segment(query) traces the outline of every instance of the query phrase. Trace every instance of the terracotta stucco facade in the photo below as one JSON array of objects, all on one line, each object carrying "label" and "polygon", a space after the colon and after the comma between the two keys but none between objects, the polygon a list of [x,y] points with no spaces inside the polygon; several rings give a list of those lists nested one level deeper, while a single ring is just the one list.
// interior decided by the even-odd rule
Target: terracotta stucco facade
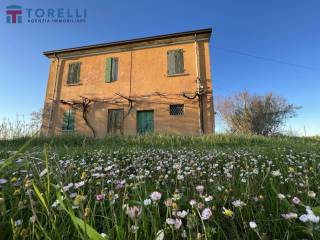
[{"label": "terracotta stucco facade", "polygon": [[[46,52],[44,53],[51,61],[44,108],[43,122],[41,131],[44,136],[57,135],[63,133],[62,129],[63,113],[73,107],[69,104],[62,104],[62,102],[81,102],[84,97],[94,101],[88,109],[87,119],[96,132],[97,137],[103,137],[108,135],[108,109],[123,109],[124,114],[122,130],[122,134],[137,135],[137,115],[139,111],[153,110],[154,133],[189,135],[210,134],[214,132],[214,112],[212,92],[212,82],[210,68],[209,41],[212,29],[194,31],[126,41],[85,47]],[[168,75],[167,51],[181,49],[183,50],[184,73],[173,76]],[[106,83],[105,78],[106,61],[107,57],[118,58],[118,77],[117,81]],[[74,131],[81,134],[92,136],[92,131],[83,119],[82,110],[75,110],[75,124]],[[81,62],[79,84],[67,84],[69,63],[76,62]],[[184,110],[183,115],[170,115],[169,106],[175,104],[183,104]]]}]

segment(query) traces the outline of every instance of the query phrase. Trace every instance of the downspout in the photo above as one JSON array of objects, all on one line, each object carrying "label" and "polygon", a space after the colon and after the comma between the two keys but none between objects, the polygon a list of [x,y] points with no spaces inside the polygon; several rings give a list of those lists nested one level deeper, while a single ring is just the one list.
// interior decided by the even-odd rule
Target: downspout
[{"label": "downspout", "polygon": [[202,97],[200,93],[201,89],[201,81],[200,74],[201,68],[200,70],[199,52],[197,37],[197,34],[195,34],[195,46],[196,64],[196,76],[197,92],[199,103],[199,133],[201,136],[204,132],[203,125],[203,112]]},{"label": "downspout", "polygon": [[54,106],[56,99],[56,90],[57,86],[58,72],[60,61],[59,57],[58,57],[55,52],[54,55],[57,61],[58,61],[56,66],[55,79],[55,83],[54,87],[53,96],[50,112],[49,118],[48,129],[47,135],[49,136],[50,132],[50,130],[52,123],[53,114]]},{"label": "downspout", "polygon": [[130,57],[130,81],[129,96],[130,99],[131,95],[132,83],[132,61],[133,55],[132,57],[133,52],[131,51],[133,51],[131,48]]}]

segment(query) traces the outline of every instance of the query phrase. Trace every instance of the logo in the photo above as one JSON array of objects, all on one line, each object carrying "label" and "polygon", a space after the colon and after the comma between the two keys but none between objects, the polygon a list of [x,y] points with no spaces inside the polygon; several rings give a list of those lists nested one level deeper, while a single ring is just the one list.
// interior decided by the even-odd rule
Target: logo
[{"label": "logo", "polygon": [[22,23],[22,7],[17,5],[9,5],[11,6],[7,6],[6,14],[7,14],[6,18],[6,22],[9,23],[14,24],[18,23]]},{"label": "logo", "polygon": [[30,24],[37,23],[85,23],[87,19],[87,8],[28,8],[22,9],[22,7],[17,5],[11,5],[6,7],[6,23],[11,24],[22,23],[22,13],[24,17],[24,23]]}]

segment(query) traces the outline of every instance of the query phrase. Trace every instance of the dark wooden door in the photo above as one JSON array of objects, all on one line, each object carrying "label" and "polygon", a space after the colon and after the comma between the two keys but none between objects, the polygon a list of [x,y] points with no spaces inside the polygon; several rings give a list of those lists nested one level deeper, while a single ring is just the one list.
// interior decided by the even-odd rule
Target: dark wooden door
[{"label": "dark wooden door", "polygon": [[113,134],[123,134],[123,129],[124,113],[123,109],[112,109],[108,110],[108,133]]}]

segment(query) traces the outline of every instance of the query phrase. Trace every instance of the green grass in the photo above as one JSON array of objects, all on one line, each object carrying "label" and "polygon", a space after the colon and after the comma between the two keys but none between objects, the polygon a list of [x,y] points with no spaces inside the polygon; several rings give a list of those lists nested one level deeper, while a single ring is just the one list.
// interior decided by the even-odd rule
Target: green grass
[{"label": "green grass", "polygon": [[[307,138],[285,137],[268,138],[256,136],[236,136],[224,135],[193,137],[165,136],[111,137],[103,139],[94,139],[69,135],[64,137],[24,139],[0,141],[0,177],[3,182],[0,186],[0,239],[157,239],[161,239],[162,233],[166,239],[320,239],[320,224],[316,223],[320,204],[319,174],[320,170],[320,138]],[[161,193],[161,200],[151,200],[150,205],[145,205],[143,200],[150,199],[150,194],[156,191]],[[307,222],[300,221],[299,217],[305,213],[308,205],[314,213],[307,215]],[[289,212],[296,213],[298,218],[287,219],[281,215]],[[251,228],[249,221],[256,222],[257,228]],[[301,201],[297,204],[292,201],[295,196]],[[200,217],[205,213],[209,213],[206,220]],[[194,200],[196,205],[190,206],[190,200]],[[279,194],[283,194],[283,199],[279,199]],[[180,215],[183,210],[186,216]]]}]

